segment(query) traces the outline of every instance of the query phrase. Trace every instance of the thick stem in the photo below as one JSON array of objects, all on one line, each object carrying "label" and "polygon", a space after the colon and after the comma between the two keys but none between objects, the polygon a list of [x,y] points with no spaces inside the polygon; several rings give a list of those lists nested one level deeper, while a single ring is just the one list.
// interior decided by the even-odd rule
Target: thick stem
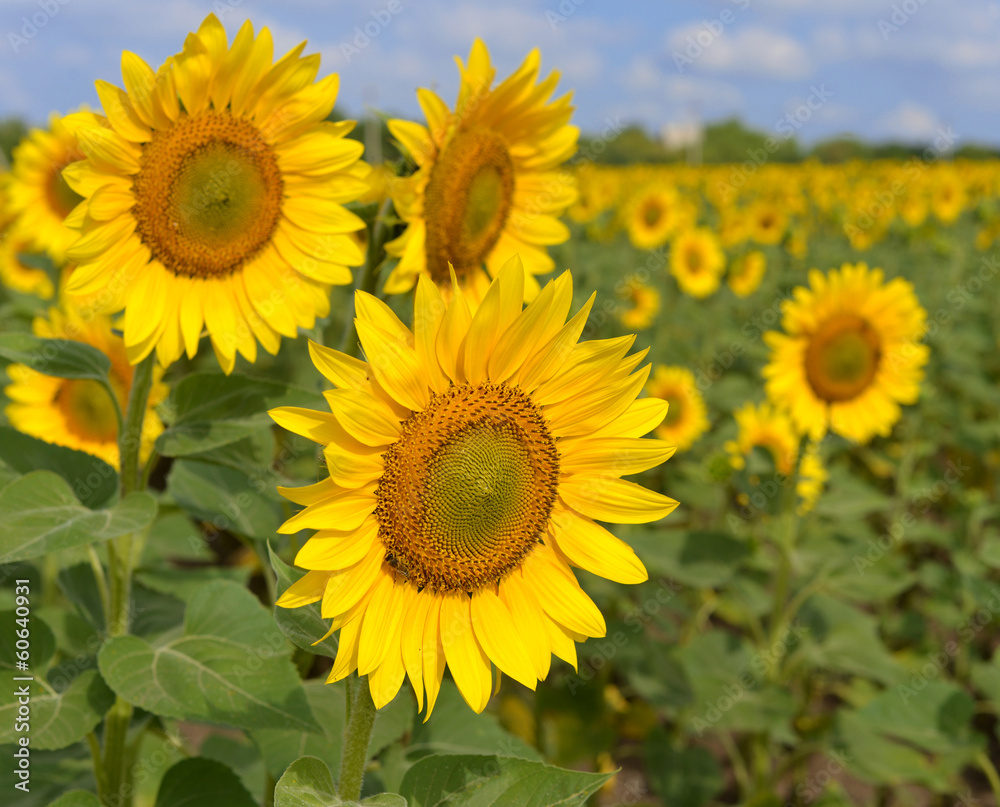
[{"label": "thick stem", "polygon": [[338,786],[338,794],[342,800],[357,801],[360,797],[368,749],[377,712],[370,693],[368,676],[361,676],[354,682],[353,691],[354,695],[349,718],[346,725]]},{"label": "thick stem", "polygon": [[[382,264],[386,256],[384,247],[393,228],[386,222],[392,207],[391,199],[386,199],[378,210],[370,231],[369,247],[362,273],[355,288],[370,293],[374,293]],[[346,318],[339,351],[355,355],[358,338],[353,313],[354,300],[353,295],[350,302],[351,312]]]},{"label": "thick stem", "polygon": [[[123,429],[119,432],[120,493],[123,498],[143,485],[139,475],[139,456],[142,440],[142,431],[148,397],[152,386],[155,355],[151,354],[135,367]],[[105,788],[102,798],[105,804],[123,807],[132,803],[132,790],[126,741],[133,710],[133,706],[119,696],[105,717],[104,730],[103,777]],[[129,633],[131,614],[131,591],[133,556],[133,534],[128,534],[108,542],[109,573],[109,607],[106,616],[106,628],[109,639]]]}]

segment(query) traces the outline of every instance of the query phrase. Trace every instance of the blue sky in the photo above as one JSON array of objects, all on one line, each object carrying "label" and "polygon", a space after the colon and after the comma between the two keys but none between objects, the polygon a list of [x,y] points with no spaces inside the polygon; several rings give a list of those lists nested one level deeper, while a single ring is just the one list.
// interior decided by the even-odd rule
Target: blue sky
[{"label": "blue sky", "polygon": [[737,116],[763,130],[781,134],[778,122],[799,110],[795,131],[806,143],[847,131],[872,139],[932,140],[940,130],[953,132],[959,142],[1000,143],[1000,2],[969,0],[638,0],[360,0],[284,0],[280,3],[247,0],[0,0],[0,116],[19,115],[40,124],[52,110],[65,112],[83,103],[98,105],[92,82],[99,77],[121,85],[119,62],[122,49],[134,50],[154,66],[181,47],[184,37],[212,10],[221,18],[232,36],[245,19],[271,27],[280,54],[306,38],[308,51],[322,53],[322,73],[341,73],[340,109],[357,117],[367,104],[400,116],[419,117],[414,91],[418,86],[433,86],[451,103],[458,84],[452,56],[466,54],[475,35],[484,38],[502,75],[512,71],[532,46],[541,48],[544,71],[559,69],[562,89],[574,91],[577,125],[596,133],[610,121],[637,121],[656,131],[669,122]]}]

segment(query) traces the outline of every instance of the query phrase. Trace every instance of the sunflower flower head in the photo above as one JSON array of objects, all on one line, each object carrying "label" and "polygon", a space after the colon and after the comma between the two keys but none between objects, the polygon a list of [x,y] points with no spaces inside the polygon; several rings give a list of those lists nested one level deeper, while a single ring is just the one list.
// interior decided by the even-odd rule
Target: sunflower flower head
[{"label": "sunflower flower head", "polygon": [[296,337],[298,327],[312,328],[316,317],[329,313],[329,285],[351,283],[350,266],[362,263],[362,252],[350,234],[364,227],[361,219],[342,206],[365,192],[367,167],[358,162],[363,145],[345,138],[354,122],[326,122],[339,90],[336,74],[315,82],[320,56],[301,56],[304,43],[273,64],[273,41],[266,27],[255,37],[251,23],[245,23],[230,46],[219,19],[211,14],[157,72],[132,52],[122,54],[123,90],[102,80],[96,83],[105,116],[84,114],[67,117],[87,159],[71,165],[62,173],[71,188],[85,199],[67,222],[81,231],[67,256],[78,263],[67,289],[78,296],[100,292],[107,312],[124,309],[124,336],[130,362],[136,363],[155,349],[160,363],[167,366],[184,352],[192,358],[205,327],[223,370],[231,372],[237,352],[254,362],[258,341],[269,353],[277,353],[281,336]]},{"label": "sunflower flower head", "polygon": [[676,236],[671,244],[670,257],[670,272],[675,278],[682,292],[698,299],[708,297],[718,289],[725,269],[725,256],[718,239],[710,229],[702,227],[687,230]]},{"label": "sunflower flower head", "polygon": [[668,401],[669,407],[666,416],[655,432],[658,437],[676,446],[678,451],[687,451],[710,427],[705,402],[697,386],[695,376],[689,369],[679,366],[661,366],[656,367],[652,377],[646,388],[647,395]]},{"label": "sunflower flower head", "polygon": [[61,175],[67,166],[84,158],[74,133],[59,115],[51,115],[48,129],[32,129],[13,151],[11,171],[7,186],[7,212],[17,219],[17,226],[27,235],[26,246],[33,251],[46,252],[58,265],[64,261],[67,248],[78,237],[78,233],[63,222],[82,200]]},{"label": "sunflower flower head", "polygon": [[915,403],[930,350],[921,341],[926,330],[926,312],[919,302],[910,283],[900,278],[885,282],[882,271],[863,264],[846,264],[825,274],[812,269],[809,287],[795,287],[793,298],[782,303],[782,332],[770,331],[764,337],[772,352],[763,372],[769,399],[788,408],[797,429],[818,440],[831,431],[857,443],[866,443],[877,435],[886,436],[901,415],[900,404]]},{"label": "sunflower flower head", "polygon": [[553,281],[522,311],[525,271],[516,257],[497,275],[474,314],[458,284],[448,303],[427,276],[418,279],[412,332],[381,301],[360,291],[356,294],[357,326],[367,362],[312,344],[313,362],[337,388],[326,393],[331,413],[284,407],[270,412],[276,423],[323,444],[330,476],[314,485],[280,491],[305,508],[280,527],[283,533],[317,529],[294,560],[309,572],[286,591],[277,604],[289,608],[320,601],[322,614],[340,634],[339,649],[329,681],[338,681],[354,670],[368,677],[377,707],[390,701],[408,676],[422,708],[432,711],[446,665],[469,706],[480,713],[494,690],[493,666],[531,688],[548,674],[552,654],[576,665],[575,642],[605,634],[605,619],[576,581],[574,566],[625,584],[646,580],[646,570],[629,547],[596,522],[644,523],[673,511],[676,501],[619,478],[665,462],[675,449],[662,440],[640,439],[663,420],[666,402],[638,397],[650,368],[637,369],[646,351],[627,355],[635,337],[578,343],[594,297],[568,322],[573,280],[568,272]]},{"label": "sunflower flower head", "polygon": [[419,275],[425,274],[441,287],[450,287],[452,266],[461,285],[474,304],[484,297],[490,279],[513,254],[520,255],[526,274],[524,285],[526,300],[532,300],[540,288],[535,276],[549,272],[555,267],[545,248],[568,240],[570,231],[557,217],[576,199],[576,184],[572,173],[556,169],[576,151],[578,128],[567,124],[573,111],[568,94],[549,101],[560,76],[555,72],[539,82],[540,54],[533,50],[514,74],[493,88],[495,74],[486,45],[475,40],[467,64],[456,58],[462,80],[454,111],[430,89],[418,90],[418,100],[426,117],[426,125],[403,120],[391,120],[388,127],[406,154],[418,165],[416,173],[393,184],[392,195],[397,213],[408,224],[404,232],[385,247],[399,261],[384,286],[388,293],[401,293],[412,289]]},{"label": "sunflower flower head", "polygon": [[[117,469],[119,464],[118,425],[115,404],[102,384],[92,379],[67,379],[42,374],[25,365],[11,364],[7,371],[12,383],[5,388],[5,394],[11,402],[4,410],[12,426],[20,431],[54,444],[66,446],[99,457]],[[36,318],[33,323],[33,333],[42,338],[78,341],[98,349],[110,359],[109,382],[117,400],[119,411],[125,412],[132,381],[133,368],[128,361],[122,339],[112,332],[112,323],[109,317],[81,311],[68,300],[50,309],[47,316]],[[163,424],[154,408],[166,398],[168,388],[161,380],[163,369],[156,368],[144,418],[139,461],[145,461],[151,453],[156,439],[163,430]]]}]

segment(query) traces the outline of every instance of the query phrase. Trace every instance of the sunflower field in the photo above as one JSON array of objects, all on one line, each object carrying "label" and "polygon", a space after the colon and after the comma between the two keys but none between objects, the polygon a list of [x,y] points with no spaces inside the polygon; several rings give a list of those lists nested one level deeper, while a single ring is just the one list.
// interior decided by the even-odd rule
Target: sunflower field
[{"label": "sunflower field", "polygon": [[269,29],[229,31],[211,14],[160,67],[125,51],[119,83],[96,81],[101,108],[69,111],[23,137],[0,179],[0,661],[0,801],[19,807],[317,807],[321,805],[700,805],[929,807],[1000,804],[1000,501],[1000,320],[1000,161],[955,159],[931,148],[907,160],[613,166],[598,162],[600,140],[581,141],[570,93],[533,50],[510,76],[498,75],[483,41],[457,60],[461,88],[453,100],[419,89],[423,119],[386,121],[397,160],[370,165],[352,122],[333,115],[340,81],[301,46],[276,59]]}]

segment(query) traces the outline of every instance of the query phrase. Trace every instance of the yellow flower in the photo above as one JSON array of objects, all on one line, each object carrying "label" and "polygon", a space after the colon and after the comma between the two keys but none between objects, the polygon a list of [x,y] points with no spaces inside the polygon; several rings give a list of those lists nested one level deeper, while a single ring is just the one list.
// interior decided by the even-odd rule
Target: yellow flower
[{"label": "yellow flower", "polygon": [[[12,426],[20,431],[54,444],[70,447],[99,457],[118,469],[119,462],[117,419],[114,405],[105,389],[98,381],[87,379],[66,379],[41,374],[25,365],[13,364],[7,370],[12,383],[4,391],[11,402],[4,410]],[[83,314],[70,303],[64,302],[62,306],[50,308],[47,318],[35,318],[32,331],[39,337],[82,342],[98,349],[110,359],[109,381],[122,413],[126,409],[133,373],[121,338],[113,334],[111,321],[107,316]],[[143,424],[140,461],[147,459],[159,434],[163,431],[163,424],[153,408],[166,397],[169,388],[159,380],[163,370],[156,368]]]},{"label": "yellow flower", "polygon": [[649,186],[632,197],[627,220],[628,235],[633,245],[640,249],[653,249],[666,243],[677,227],[681,216],[679,196],[673,188]]},{"label": "yellow flower", "polygon": [[747,218],[750,237],[759,243],[773,245],[781,241],[787,227],[787,216],[776,202],[768,201],[760,201],[751,206],[744,214]]},{"label": "yellow flower", "polygon": [[876,435],[887,435],[900,416],[900,404],[915,403],[929,351],[920,341],[925,333],[926,311],[920,306],[911,284],[899,277],[885,284],[882,271],[862,264],[846,264],[825,274],[815,270],[810,271],[810,288],[796,287],[793,298],[782,303],[784,334],[772,331],[763,337],[772,350],[770,361],[763,371],[769,399],[788,408],[796,427],[817,441],[829,430],[862,444]]},{"label": "yellow flower", "polygon": [[736,440],[726,442],[725,448],[730,457],[730,463],[734,468],[741,469],[745,466],[745,460],[756,446],[766,449],[772,457],[776,472],[786,476],[794,471],[798,456],[799,436],[788,413],[768,403],[758,405],[748,403],[733,413],[739,429]]},{"label": "yellow flower", "polygon": [[[745,468],[746,460],[756,446],[767,450],[771,457],[777,474],[789,479],[796,470],[796,463],[799,459],[801,437],[787,411],[768,403],[755,404],[747,403],[733,414],[739,427],[736,440],[726,442],[725,448],[730,457],[730,464],[737,469]],[[796,492],[799,498],[797,512],[802,515],[811,510],[823,490],[828,474],[820,458],[817,443],[809,443],[803,452],[799,462],[796,483]]]},{"label": "yellow flower", "polygon": [[559,77],[555,72],[537,84],[541,55],[534,49],[514,74],[491,90],[495,74],[486,46],[478,38],[472,46],[467,67],[457,58],[462,80],[454,112],[431,90],[420,89],[417,96],[428,125],[402,120],[389,121],[389,130],[419,168],[411,177],[396,182],[391,190],[397,214],[408,224],[402,235],[385,246],[388,253],[400,259],[384,286],[388,294],[409,291],[422,273],[444,288],[450,284],[449,266],[454,267],[458,280],[474,302],[482,298],[491,278],[512,255],[520,254],[525,270],[525,300],[531,300],[540,288],[534,276],[552,271],[554,264],[545,247],[568,240],[569,230],[558,218],[577,196],[572,172],[555,170],[576,151],[578,128],[567,125],[573,109],[568,94],[548,103]]},{"label": "yellow flower", "polygon": [[646,387],[647,394],[655,398],[666,400],[669,404],[669,409],[663,422],[655,432],[658,437],[677,447],[678,451],[686,451],[709,427],[706,404],[696,385],[693,373],[686,368],[677,366],[657,366],[652,379]]},{"label": "yellow flower", "polygon": [[605,634],[604,617],[576,582],[572,565],[625,584],[647,579],[645,568],[629,547],[594,521],[636,523],[655,521],[675,509],[676,501],[619,478],[660,464],[674,452],[664,441],[637,439],[657,426],[667,410],[665,401],[636,398],[648,376],[649,366],[634,372],[647,351],[626,356],[634,336],[577,344],[594,299],[567,323],[573,280],[568,272],[551,282],[522,312],[524,269],[516,257],[499,272],[474,315],[459,286],[446,305],[438,288],[425,276],[418,279],[412,333],[380,299],[357,292],[358,332],[368,363],[311,344],[314,363],[338,389],[325,393],[333,414],[283,407],[270,412],[277,423],[324,445],[330,477],[314,485],[280,491],[305,508],[281,527],[281,533],[318,530],[297,555],[295,564],[311,570],[279,599],[278,605],[291,608],[322,600],[321,612],[340,633],[338,654],[328,681],[338,681],[354,670],[368,677],[377,707],[393,699],[406,675],[430,715],[447,664],[468,705],[480,713],[494,690],[492,665],[530,688],[547,676],[552,654],[576,665],[575,642]]},{"label": "yellow flower", "polygon": [[623,326],[629,330],[634,331],[643,330],[651,326],[661,308],[661,298],[659,292],[654,288],[643,283],[635,282],[628,286],[628,294],[633,306],[624,311],[620,317]]},{"label": "yellow flower", "polygon": [[33,129],[14,150],[11,171],[7,189],[9,197],[7,203],[8,213],[17,217],[17,226],[29,236],[28,245],[32,251],[47,252],[56,263],[63,263],[67,247],[78,237],[79,233],[64,224],[64,220],[81,201],[81,197],[71,189],[62,176],[62,170],[67,166],[84,158],[75,136],[57,115],[52,115],[49,130]]},{"label": "yellow flower", "polygon": [[24,261],[22,255],[31,251],[34,241],[30,234],[15,223],[6,227],[0,227],[0,285],[21,293],[35,295],[46,300],[52,298],[54,291],[54,286],[49,276],[43,269],[32,266]]},{"label": "yellow flower", "polygon": [[696,228],[683,233],[673,239],[670,256],[670,269],[682,291],[692,297],[701,298],[709,296],[719,288],[721,277],[725,269],[725,257],[718,240],[708,228]]},{"label": "yellow flower", "polygon": [[732,291],[739,297],[747,297],[759,288],[766,270],[766,259],[763,253],[758,250],[753,250],[734,261],[730,268],[727,279],[727,283]]},{"label": "yellow flower", "polygon": [[160,364],[167,365],[184,353],[195,355],[204,324],[221,365],[228,374],[233,368],[237,351],[250,361],[256,360],[257,340],[272,355],[279,349],[281,335],[291,338],[329,312],[329,284],[348,284],[363,255],[350,234],[364,226],[362,220],[341,206],[366,190],[360,143],[344,139],[354,122],[326,123],[338,92],[338,77],[334,74],[314,83],[320,56],[300,57],[304,43],[272,65],[273,42],[267,27],[256,38],[249,22],[242,27],[230,48],[222,25],[212,14],[185,41],[184,49],[155,72],[137,55],[125,51],[121,62],[126,92],[102,80],[96,84],[107,117],[79,115],[69,117],[87,160],[71,164],[63,174],[70,186],[87,200],[67,222],[83,230],[67,256],[79,264],[69,279],[68,292],[79,295],[102,293],[108,313],[124,308],[124,336],[130,362],[139,362],[155,348]]}]

